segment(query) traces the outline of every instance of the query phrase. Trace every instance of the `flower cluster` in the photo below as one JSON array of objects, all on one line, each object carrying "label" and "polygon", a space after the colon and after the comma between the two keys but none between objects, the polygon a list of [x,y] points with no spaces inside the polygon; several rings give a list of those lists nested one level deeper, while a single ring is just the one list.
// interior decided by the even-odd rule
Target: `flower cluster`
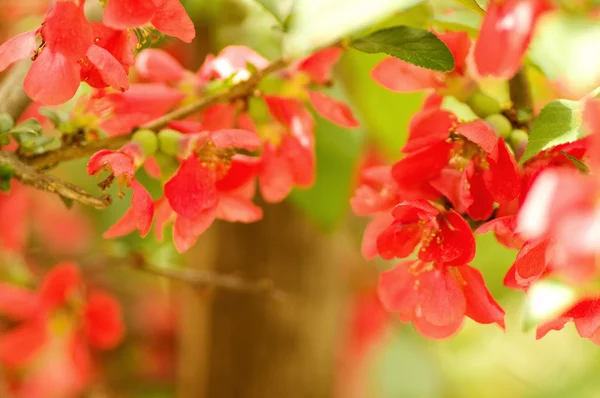
[{"label": "flower cluster", "polygon": [[51,269],[40,283],[38,289],[34,291],[6,283],[0,283],[0,315],[15,322],[16,326],[3,333],[0,337],[0,362],[14,380],[11,384],[14,393],[19,396],[71,396],[80,392],[93,376],[93,363],[90,350],[110,350],[120,343],[124,336],[124,330],[120,304],[109,294],[100,290],[87,291],[83,285],[78,267],[73,263],[62,263]]},{"label": "flower cluster", "polygon": [[129,88],[128,73],[134,62],[134,50],[137,44],[136,36],[129,29],[148,25],[189,42],[195,35],[193,24],[178,0],[159,1],[130,1],[112,0],[107,2],[104,23],[93,23],[87,20],[84,14],[84,0],[58,0],[49,7],[43,22],[38,29],[17,35],[0,46],[0,72],[13,63],[26,58],[32,58],[34,62],[25,80],[24,87],[28,95],[35,101],[49,105],[62,104],[73,97],[82,81],[93,87],[110,87],[123,92]]},{"label": "flower cluster", "polygon": [[[134,134],[133,141],[118,151],[100,151],[89,160],[88,174],[96,174],[104,167],[111,169],[108,184],[116,177],[119,182],[134,189],[132,207],[118,223],[105,233],[105,237],[116,237],[138,229],[145,236],[154,218],[156,235],[161,240],[166,223],[173,222],[173,239],[178,252],[187,251],[215,219],[247,223],[262,219],[262,210],[252,202],[257,187],[266,202],[273,203],[282,201],[294,187],[310,187],[315,180],[314,119],[304,102],[310,102],[316,112],[333,123],[349,128],[357,127],[358,123],[348,106],[316,89],[329,81],[332,68],[343,52],[338,48],[327,48],[287,67],[271,79],[278,79],[284,88],[277,92],[257,91],[252,95],[228,103],[216,104],[183,120],[173,121],[157,134],[143,128]],[[229,46],[215,56],[210,55],[196,73],[186,70],[170,55],[160,50],[150,49],[142,51],[137,59],[135,67],[142,80],[125,93],[98,91],[93,94],[89,102],[80,108],[83,113],[97,119],[99,128],[112,135],[120,135],[159,116],[177,104],[193,101],[212,88],[244,81],[253,77],[248,65],[259,71],[267,67],[269,62],[253,50],[240,46]],[[150,175],[164,182],[164,196],[151,203],[149,195],[134,178],[135,170],[143,164]],[[147,107],[140,107],[140,101],[147,103]]]}]

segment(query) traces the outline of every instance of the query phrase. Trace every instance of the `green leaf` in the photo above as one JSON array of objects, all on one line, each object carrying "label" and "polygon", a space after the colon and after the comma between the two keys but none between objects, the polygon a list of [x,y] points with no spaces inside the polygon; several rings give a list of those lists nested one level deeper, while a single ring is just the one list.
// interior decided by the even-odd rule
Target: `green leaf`
[{"label": "green leaf", "polygon": [[364,37],[353,40],[350,45],[357,50],[368,53],[385,53],[417,66],[443,72],[448,72],[454,70],[454,60],[452,54],[446,45],[432,33],[426,30],[407,27],[408,26],[399,26],[380,30]]},{"label": "green leaf", "polygon": [[24,152],[39,153],[43,152],[48,149],[52,144],[57,145],[58,141],[51,137],[22,134],[19,136],[20,152]]},{"label": "green leaf", "polygon": [[10,130],[14,125],[14,121],[10,114],[3,113],[1,114],[0,115],[0,134],[4,133]]},{"label": "green leaf", "polygon": [[563,151],[560,151],[564,156],[568,158],[575,167],[582,172],[586,174],[587,174],[591,171],[587,165],[577,158]]},{"label": "green leaf", "polygon": [[424,0],[296,0],[293,14],[290,19],[284,43],[284,58],[300,58],[307,55],[318,48],[330,45],[343,38],[367,28],[394,14],[424,2]]},{"label": "green leaf", "polygon": [[582,137],[580,129],[582,122],[582,107],[580,103],[576,101],[562,100],[555,100],[546,105],[542,110],[536,119],[531,130],[526,150],[520,161],[522,163],[526,161],[541,151],[548,149],[561,144],[572,142]]},{"label": "green leaf", "polygon": [[10,182],[14,175],[14,168],[8,165],[2,164],[0,164],[0,191],[7,192],[11,191],[10,190]]},{"label": "green leaf", "polygon": [[478,1],[472,0],[455,0],[456,2],[461,4],[465,7],[474,12],[480,15],[485,15],[485,12],[477,2]]},{"label": "green leaf", "polygon": [[38,112],[42,115],[49,119],[55,127],[58,127],[66,122],[66,118],[62,114],[50,108],[41,107]]},{"label": "green leaf", "polygon": [[15,138],[19,135],[37,135],[41,132],[42,128],[39,122],[35,118],[31,118],[22,122],[7,132],[12,135],[16,137]]},{"label": "green leaf", "polygon": [[292,12],[294,5],[294,0],[254,0],[258,4],[274,17],[280,24],[284,25],[286,21]]}]

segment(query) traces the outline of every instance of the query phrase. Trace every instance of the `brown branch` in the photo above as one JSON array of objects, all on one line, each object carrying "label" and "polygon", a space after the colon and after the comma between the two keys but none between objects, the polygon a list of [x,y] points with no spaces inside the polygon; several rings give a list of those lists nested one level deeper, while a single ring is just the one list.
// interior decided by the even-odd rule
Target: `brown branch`
[{"label": "brown branch", "polygon": [[136,256],[132,262],[124,262],[123,265],[151,274],[192,285],[198,288],[214,288],[243,293],[263,293],[279,301],[284,301],[286,294],[274,287],[272,281],[268,280],[248,280],[232,275],[221,274],[213,272],[190,269],[179,269],[172,267],[159,267],[148,264],[141,256]]},{"label": "brown branch", "polygon": [[534,107],[530,84],[526,72],[525,67],[521,67],[515,76],[509,80],[509,88],[510,98],[513,104],[513,108],[516,113],[516,119],[530,129],[533,116]]},{"label": "brown branch", "polygon": [[[233,86],[226,91],[213,94],[203,98],[196,102],[167,114],[148,123],[139,127],[157,131],[167,126],[169,122],[183,119],[189,116],[202,111],[211,106],[218,103],[228,102],[249,96],[261,80],[267,75],[283,68],[288,64],[284,60],[279,60],[272,63],[262,70],[253,75],[247,80],[241,82]],[[91,155],[101,149],[117,149],[129,142],[135,130],[124,135],[102,139],[90,142],[82,146],[67,146],[38,155],[30,156],[22,160],[38,170],[49,169],[64,161],[85,157]]]},{"label": "brown branch", "polygon": [[66,199],[72,200],[99,209],[103,209],[107,207],[111,204],[111,200],[110,196],[106,195],[99,198],[91,195],[78,186],[51,175],[42,174],[30,166],[24,163],[13,153],[4,151],[0,151],[0,163],[9,166],[14,172],[14,178],[37,189],[57,194]]}]

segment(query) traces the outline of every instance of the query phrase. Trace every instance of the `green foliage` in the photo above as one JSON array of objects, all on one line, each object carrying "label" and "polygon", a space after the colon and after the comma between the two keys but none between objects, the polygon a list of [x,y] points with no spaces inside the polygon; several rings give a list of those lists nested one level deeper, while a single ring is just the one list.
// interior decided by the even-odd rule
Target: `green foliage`
[{"label": "green foliage", "polygon": [[541,151],[562,144],[574,141],[581,138],[580,128],[582,123],[582,107],[581,102],[565,100],[555,100],[546,105],[542,110],[535,121],[531,130],[526,150],[520,162],[526,161]]},{"label": "green foliage", "polygon": [[452,54],[445,44],[432,33],[430,31],[404,26],[397,26],[390,28],[382,29],[367,36],[353,40],[350,45],[357,50],[368,53],[384,53],[395,57],[420,67],[445,72],[454,70],[454,60]]},{"label": "green foliage", "polygon": [[24,134],[27,135],[39,135],[42,129],[40,123],[35,118],[31,118],[22,122],[8,131],[8,133],[16,137],[16,136]]},{"label": "green foliage", "polygon": [[43,107],[39,109],[39,113],[47,118],[51,121],[54,126],[58,128],[68,123],[68,117],[65,113],[59,112],[53,109]]},{"label": "green foliage", "polygon": [[568,158],[575,167],[582,172],[586,174],[590,172],[590,170],[588,166],[580,160],[577,158],[561,150],[561,154]]},{"label": "green foliage", "polygon": [[284,56],[291,58],[299,58],[308,54],[317,48],[329,45],[354,33],[368,28],[374,24],[398,12],[424,2],[424,0],[334,0],[296,0],[294,11],[291,17],[284,43]]},{"label": "green foliage", "polygon": [[14,121],[12,117],[8,114],[2,113],[4,114],[0,114],[0,134],[2,134],[8,132],[14,125]]}]

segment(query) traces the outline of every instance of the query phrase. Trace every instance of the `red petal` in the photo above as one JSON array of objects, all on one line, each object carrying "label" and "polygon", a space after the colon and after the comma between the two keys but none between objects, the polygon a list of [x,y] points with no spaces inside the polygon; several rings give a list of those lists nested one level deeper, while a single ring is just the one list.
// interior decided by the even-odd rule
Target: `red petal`
[{"label": "red petal", "polygon": [[110,27],[122,30],[138,27],[148,23],[154,14],[157,8],[155,1],[141,0],[109,0],[104,10],[103,23]]},{"label": "red petal", "polygon": [[230,147],[246,149],[250,151],[256,150],[262,146],[262,141],[258,135],[254,132],[240,129],[225,129],[223,130],[219,130],[212,132],[210,138],[217,148],[226,148]]},{"label": "red petal", "polygon": [[474,50],[474,58],[479,72],[482,76],[491,75],[505,79],[512,78],[521,65],[522,60],[530,42],[537,19],[545,9],[545,0],[528,0],[526,1],[491,1],[487,9]]},{"label": "red petal", "polygon": [[374,217],[366,227],[363,235],[361,249],[362,254],[365,259],[370,260],[374,258],[378,255],[377,240],[379,236],[394,220],[392,216],[386,213]]},{"label": "red petal", "polygon": [[124,91],[129,88],[129,83],[126,70],[112,54],[103,48],[96,45],[91,45],[86,54],[89,60],[97,69],[104,82],[109,86],[117,90]]},{"label": "red petal", "polygon": [[387,89],[398,92],[411,92],[420,91],[433,88],[439,88],[445,85],[441,82],[444,75],[428,69],[418,67],[399,59],[390,57],[383,60],[373,69],[371,75],[375,81]]},{"label": "red petal", "polygon": [[414,115],[410,122],[409,131],[409,138],[402,150],[403,153],[409,153],[424,149],[424,148],[447,140],[451,129],[456,121],[456,117],[450,112],[439,109],[424,110]]},{"label": "red petal", "polygon": [[467,32],[449,32],[441,34],[435,34],[439,39],[443,41],[452,53],[455,65],[453,72],[460,74],[463,74],[466,70],[467,66],[466,59],[469,53],[471,45],[471,40]]},{"label": "red petal", "polygon": [[408,224],[415,223],[419,221],[434,221],[436,216],[441,212],[439,210],[426,200],[415,200],[411,201],[405,201],[395,206],[392,212],[394,218],[404,224]]},{"label": "red petal", "polygon": [[435,198],[435,190],[429,186],[429,180],[436,178],[447,165],[450,159],[451,151],[453,144],[446,142],[442,142],[410,154],[399,161],[392,167],[392,175],[401,190],[406,193],[421,194],[425,193]]},{"label": "red petal", "polygon": [[[25,79],[24,84],[25,91],[30,98],[45,105],[56,105],[61,104],[71,99],[75,94],[80,84],[80,65],[68,59],[60,53],[54,52],[49,48],[45,48],[36,59]],[[47,76],[52,76],[51,80]]]},{"label": "red petal", "polygon": [[551,242],[548,238],[543,240],[531,241],[527,241],[520,250],[514,263],[516,274],[516,280],[520,285],[529,283],[534,280],[536,280],[543,274],[546,269],[547,262],[546,258],[549,246]]},{"label": "red petal", "polygon": [[216,215],[217,218],[231,222],[237,222],[248,223],[255,222],[261,219],[263,215],[262,209],[254,204],[251,200],[234,194],[221,194],[220,197]]},{"label": "red petal", "polygon": [[563,329],[565,325],[571,318],[560,317],[551,320],[543,323],[538,326],[536,330],[536,339],[540,339],[544,337],[548,332],[554,330],[558,331]]},{"label": "red petal", "polygon": [[412,254],[422,238],[422,230],[418,224],[404,224],[396,220],[379,234],[377,241],[377,250],[381,257],[385,259],[391,259],[395,257],[400,258],[405,258]]},{"label": "red petal", "polygon": [[123,338],[125,333],[120,304],[111,296],[103,292],[96,291],[91,293],[88,298],[84,311],[86,332],[89,343],[95,348],[105,350],[114,348]]},{"label": "red petal", "polygon": [[129,234],[137,229],[137,221],[133,207],[130,207],[120,219],[114,224],[101,236],[105,239],[112,239]]},{"label": "red petal", "polygon": [[493,129],[488,124],[481,120],[477,120],[469,123],[459,125],[456,129],[457,132],[465,137],[470,141],[480,146],[486,153],[492,153],[496,147],[498,139]]},{"label": "red petal", "polygon": [[460,196],[459,194],[459,190],[463,183],[462,179],[464,174],[457,170],[451,167],[443,169],[438,177],[435,178],[430,181],[430,185],[434,188],[441,194],[447,198],[456,210],[460,213],[466,212],[466,208],[472,204],[472,199],[470,195],[466,196],[464,195],[465,191],[460,189]]},{"label": "red petal", "polygon": [[146,49],[138,54],[135,65],[138,72],[142,78],[159,83],[175,83],[180,81],[185,75],[185,70],[176,59],[167,52],[157,49]]},{"label": "red petal", "polygon": [[216,207],[218,200],[215,184],[215,173],[210,169],[201,165],[195,154],[184,160],[175,175],[165,184],[164,191],[170,205],[175,212],[180,215],[187,218],[193,219],[200,216],[206,210]]},{"label": "red petal", "polygon": [[190,43],[194,39],[196,34],[194,25],[183,6],[179,0],[158,0],[156,3],[156,10],[150,22],[161,32],[171,36],[176,37],[185,42]]},{"label": "red petal", "polygon": [[509,150],[502,138],[499,138],[497,147],[487,158],[490,168],[490,178],[487,178],[488,188],[494,198],[498,202],[508,202],[518,197],[521,191],[521,178],[518,166],[513,154]]},{"label": "red petal", "polygon": [[302,71],[308,74],[313,82],[320,84],[325,84],[330,78],[332,68],[336,64],[343,52],[342,48],[336,47],[331,47],[320,50],[299,63],[298,70]]},{"label": "red petal", "polygon": [[26,58],[34,56],[34,51],[38,48],[36,41],[36,31],[30,31],[14,36],[0,46],[0,72],[5,69],[13,63]]},{"label": "red petal", "polygon": [[[215,59],[209,60],[207,56],[207,62],[210,62],[210,67],[219,79],[224,79],[233,75],[238,72],[247,70],[247,64],[249,63],[253,65],[259,70],[263,69],[268,66],[269,61],[251,48],[239,45],[226,46]],[[200,72],[207,73],[201,68]]]},{"label": "red petal", "polygon": [[386,310],[392,312],[411,313],[417,303],[416,278],[408,271],[415,262],[403,262],[392,269],[381,273],[377,289],[378,295],[381,302]]},{"label": "red petal", "polygon": [[157,241],[162,241],[164,237],[164,229],[166,225],[171,219],[174,214],[167,200],[164,196],[157,200],[154,205],[155,207],[155,235]]},{"label": "red petal", "polygon": [[124,153],[110,150],[101,150],[92,155],[87,165],[87,171],[89,175],[94,175],[107,166],[115,176],[125,175],[131,178],[135,173],[133,159],[125,154]]},{"label": "red petal", "polygon": [[313,148],[304,146],[296,137],[285,136],[281,142],[279,150],[282,157],[286,158],[293,176],[293,181],[295,185],[302,187],[311,187],[314,183],[316,177],[315,160],[315,156]]},{"label": "red petal", "polygon": [[430,323],[423,317],[414,317],[413,322],[414,327],[419,333],[425,337],[438,340],[445,339],[452,336],[461,328],[464,318],[459,318],[453,323],[448,325],[440,326],[435,325]]},{"label": "red petal", "polygon": [[227,174],[217,181],[216,186],[219,191],[229,191],[234,190],[242,186],[252,179],[258,172],[261,161],[261,159],[257,157],[252,157],[238,154],[233,157]]},{"label": "red petal", "polygon": [[45,344],[48,336],[45,326],[41,321],[36,321],[24,324],[10,331],[5,333],[0,336],[0,361],[7,366],[12,367],[20,367],[27,364],[33,360],[40,350]]},{"label": "red petal", "polygon": [[37,295],[35,293],[21,287],[5,283],[0,283],[0,314],[15,320],[26,320],[34,316],[39,308],[39,303]]},{"label": "red petal", "polygon": [[85,18],[84,11],[83,2],[63,1],[53,2],[53,6],[49,10],[40,31],[46,46],[42,53],[50,51],[65,57],[70,63],[75,63],[85,56],[89,46],[92,46],[94,40],[92,24]]},{"label": "red petal", "polygon": [[[202,114],[202,122],[200,128],[195,132],[204,130],[211,131],[225,129],[230,129],[235,127],[236,114],[239,113],[235,104],[216,104],[207,108]],[[243,129],[248,130],[242,126],[238,126]],[[254,128],[250,131],[256,131]]]},{"label": "red petal", "polygon": [[463,289],[467,304],[466,311],[466,315],[475,321],[483,324],[496,323],[504,329],[504,311],[494,299],[491,295],[486,286],[482,275],[479,270],[469,266],[456,267],[465,282]]},{"label": "red petal", "polygon": [[69,297],[79,286],[81,282],[81,278],[79,270],[76,264],[71,262],[66,262],[57,265],[48,272],[42,281],[38,291],[43,305],[49,309],[53,309],[63,304]]},{"label": "red petal", "polygon": [[359,123],[354,116],[351,109],[347,105],[332,98],[320,92],[309,90],[307,89],[311,103],[318,114],[330,121],[342,127],[349,128],[355,128],[359,126]]},{"label": "red petal", "polygon": [[199,236],[207,230],[214,221],[216,214],[215,209],[208,209],[203,212],[195,219],[189,219],[179,216],[176,217],[173,227],[173,238],[176,249],[179,253],[183,253],[193,246]]},{"label": "red petal", "polygon": [[270,146],[266,146],[262,156],[261,172],[259,178],[259,185],[262,196],[268,203],[276,203],[282,201],[291,191],[293,184],[293,175],[289,163],[285,157],[281,156]]},{"label": "red petal", "polygon": [[467,214],[474,220],[480,221],[489,219],[494,210],[494,199],[488,189],[486,184],[484,170],[482,170],[478,164],[477,166],[474,157],[469,163],[465,169],[461,183],[459,195],[462,207],[467,207]]},{"label": "red petal", "polygon": [[154,213],[154,204],[151,196],[145,188],[135,180],[132,180],[131,185],[133,192],[131,204],[131,207],[133,211],[133,215],[136,221],[136,226],[140,233],[141,237],[146,236],[150,230]]},{"label": "red petal", "polygon": [[419,251],[419,258],[425,261],[436,261],[448,265],[461,266],[469,263],[475,257],[475,239],[467,222],[457,213],[453,209],[449,212],[442,214],[438,217],[439,229],[424,248]]},{"label": "red petal", "polygon": [[576,328],[580,336],[586,338],[591,338],[597,331],[600,326],[600,299],[583,299],[569,310],[565,312],[564,316],[567,317],[573,318]]},{"label": "red petal", "polygon": [[466,299],[460,285],[454,276],[445,267],[441,270],[435,269],[431,271],[425,272],[418,276],[419,285],[418,289],[419,303],[424,320],[436,326],[442,326],[455,325],[464,318],[466,307]]}]

